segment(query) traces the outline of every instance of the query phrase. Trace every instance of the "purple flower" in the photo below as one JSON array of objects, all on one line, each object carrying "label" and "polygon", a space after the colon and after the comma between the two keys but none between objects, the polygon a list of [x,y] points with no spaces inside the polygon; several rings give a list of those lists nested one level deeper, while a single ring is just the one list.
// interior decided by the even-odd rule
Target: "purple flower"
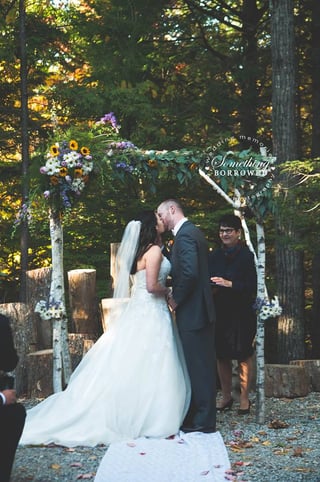
[{"label": "purple flower", "polygon": [[117,120],[113,112],[109,112],[111,113],[106,114],[100,119],[100,123],[105,124],[109,123],[111,124],[113,128],[117,130],[120,126],[117,124]]},{"label": "purple flower", "polygon": [[133,170],[134,169],[133,166],[129,165],[124,162],[118,162],[120,163],[116,163],[115,167],[119,169],[123,169],[124,171],[129,172],[131,173]]},{"label": "purple flower", "polygon": [[127,149],[136,149],[136,147],[132,142],[128,141],[118,141],[120,142],[116,142],[109,144],[110,149],[111,148],[122,149],[122,150]]}]

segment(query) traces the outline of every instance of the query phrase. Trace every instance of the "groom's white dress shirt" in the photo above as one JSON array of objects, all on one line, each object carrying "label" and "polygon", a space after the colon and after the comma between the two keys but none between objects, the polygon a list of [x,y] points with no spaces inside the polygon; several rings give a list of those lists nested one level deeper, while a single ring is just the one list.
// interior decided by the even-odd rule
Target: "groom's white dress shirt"
[{"label": "groom's white dress shirt", "polygon": [[176,236],[177,233],[179,229],[180,229],[184,222],[185,222],[189,219],[185,217],[181,219],[175,226],[172,230],[173,235]]}]

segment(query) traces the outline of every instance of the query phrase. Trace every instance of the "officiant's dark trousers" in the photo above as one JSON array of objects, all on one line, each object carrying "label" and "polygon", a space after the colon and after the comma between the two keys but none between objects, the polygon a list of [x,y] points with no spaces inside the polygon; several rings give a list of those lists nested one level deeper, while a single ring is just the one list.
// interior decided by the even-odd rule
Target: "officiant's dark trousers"
[{"label": "officiant's dark trousers", "polygon": [[0,406],[0,482],[9,482],[13,463],[16,451],[23,429],[25,421],[26,413],[24,406],[18,403],[16,404],[4,405]]}]

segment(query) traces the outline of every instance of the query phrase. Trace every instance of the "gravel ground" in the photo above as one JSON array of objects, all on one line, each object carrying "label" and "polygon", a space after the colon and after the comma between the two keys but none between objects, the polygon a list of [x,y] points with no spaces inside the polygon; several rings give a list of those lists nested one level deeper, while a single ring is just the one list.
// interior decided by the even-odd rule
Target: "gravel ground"
[{"label": "gravel ground", "polygon": [[[253,393],[251,399],[253,403],[250,415],[238,416],[236,403],[231,411],[217,414],[217,428],[225,441],[231,464],[231,471],[226,474],[226,480],[233,480],[239,482],[320,482],[320,393],[310,393],[306,398],[282,399],[270,398],[266,399],[266,423],[262,425],[256,424],[256,414]],[[81,447],[70,449],[57,446],[18,447],[11,482],[31,482],[71,482],[81,480],[93,480],[100,462],[106,450],[105,445],[93,448]],[[35,401],[21,400],[27,408],[35,404]]]}]

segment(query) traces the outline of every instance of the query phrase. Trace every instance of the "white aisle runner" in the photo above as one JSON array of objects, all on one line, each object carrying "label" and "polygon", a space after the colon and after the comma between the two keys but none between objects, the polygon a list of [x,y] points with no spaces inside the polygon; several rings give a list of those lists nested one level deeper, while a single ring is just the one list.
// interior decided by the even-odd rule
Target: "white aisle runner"
[{"label": "white aisle runner", "polygon": [[180,431],[180,434],[168,439],[156,439],[140,438],[130,442],[118,442],[110,445],[100,464],[94,482],[221,482],[225,482],[225,471],[231,468],[226,448],[219,432],[208,434],[198,432],[186,434]]}]

